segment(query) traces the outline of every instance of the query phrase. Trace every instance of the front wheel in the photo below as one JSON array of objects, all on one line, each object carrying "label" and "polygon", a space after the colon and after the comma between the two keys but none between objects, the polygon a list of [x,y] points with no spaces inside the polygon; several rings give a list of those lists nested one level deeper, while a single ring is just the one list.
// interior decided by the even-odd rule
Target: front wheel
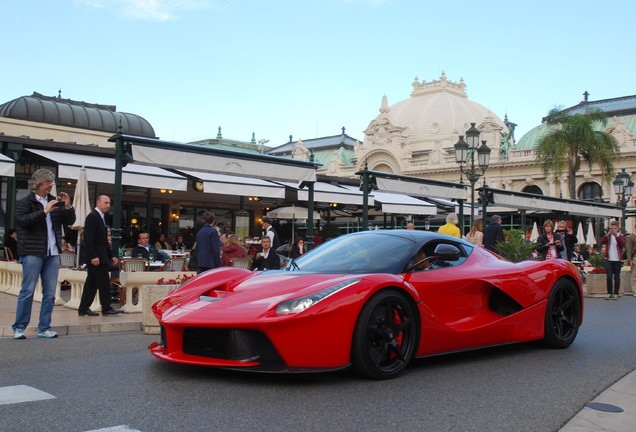
[{"label": "front wheel", "polygon": [[548,302],[545,319],[545,334],[543,342],[547,347],[554,348],[566,348],[572,344],[576,337],[581,319],[581,300],[579,290],[573,282],[565,279],[561,279],[556,283],[552,289]]},{"label": "front wheel", "polygon": [[394,378],[404,369],[415,354],[418,336],[416,323],[417,317],[414,307],[403,295],[393,290],[384,290],[374,295],[364,306],[356,324],[352,344],[352,366],[355,372],[364,377],[375,379],[385,379]]}]

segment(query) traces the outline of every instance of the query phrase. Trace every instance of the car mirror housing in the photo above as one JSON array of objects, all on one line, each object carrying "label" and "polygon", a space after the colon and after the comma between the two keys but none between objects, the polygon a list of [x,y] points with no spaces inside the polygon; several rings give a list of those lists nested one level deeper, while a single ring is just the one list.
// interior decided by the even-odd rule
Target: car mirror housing
[{"label": "car mirror housing", "polygon": [[453,245],[447,244],[440,244],[435,247],[434,253],[434,259],[449,261],[458,261],[461,255],[459,248]]}]

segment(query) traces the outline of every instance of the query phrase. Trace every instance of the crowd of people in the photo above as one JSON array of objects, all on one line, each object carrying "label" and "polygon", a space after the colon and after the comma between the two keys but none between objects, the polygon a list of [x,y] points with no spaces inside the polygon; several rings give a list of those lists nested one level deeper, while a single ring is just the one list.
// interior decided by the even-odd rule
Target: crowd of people
[{"label": "crowd of people", "polygon": [[[636,266],[631,266],[636,255],[636,234],[631,234],[627,236],[621,232],[619,222],[615,220],[610,221],[609,230],[602,238],[598,245],[590,245],[578,243],[572,227],[562,220],[555,223],[551,220],[546,220],[543,224],[542,231],[533,243],[530,239],[530,232],[526,236],[526,241],[534,244],[533,258],[545,260],[556,259],[562,259],[572,262],[580,268],[585,279],[584,265],[593,255],[600,254],[604,257],[607,289],[607,299],[617,300],[620,296],[620,279],[621,269],[624,263],[632,268],[632,280],[636,287]],[[502,220],[499,215],[493,215],[488,225],[484,227],[484,222],[480,219],[475,220],[469,232],[462,236],[458,225],[458,219],[456,213],[450,213],[446,219],[446,224],[440,227],[437,232],[463,238],[476,245],[481,246],[496,253],[498,243],[505,241],[503,228],[501,224]]]},{"label": "crowd of people", "polygon": [[[45,168],[34,172],[29,182],[29,194],[16,203],[16,229],[7,231],[4,242],[5,252],[20,260],[23,270],[23,280],[17,303],[16,318],[13,325],[14,339],[26,339],[24,331],[30,320],[35,287],[41,278],[42,302],[38,326],[38,338],[54,338],[59,335],[50,327],[61,254],[67,251],[74,252],[74,248],[63,236],[62,227],[74,224],[76,217],[69,196],[63,192],[54,197],[51,192],[55,177],[53,173]],[[249,258],[250,268],[255,271],[281,268],[281,258],[277,251],[282,242],[267,215],[262,218],[263,237],[258,242],[249,237],[241,238],[233,232],[221,232],[212,212],[206,211],[202,216],[203,226],[198,230],[192,250],[189,269],[199,273],[223,266],[233,266],[233,260]],[[103,316],[111,316],[121,312],[112,307],[110,279],[111,273],[118,264],[118,258],[112,248],[112,240],[105,216],[110,208],[110,197],[101,194],[97,199],[95,208],[86,218],[80,245],[87,274],[78,311],[79,316],[97,316],[89,307],[98,293]],[[563,259],[582,264],[598,251],[595,246],[578,244],[572,229],[564,220],[555,224],[550,220],[545,220],[542,232],[533,244],[536,259]],[[619,222],[612,220],[608,231],[600,242],[601,252],[604,256],[607,279],[608,299],[618,299],[620,290],[620,274],[624,259],[630,266],[636,254],[636,235],[625,236],[620,230]],[[456,213],[449,213],[444,225],[439,228],[440,233],[462,238],[497,253],[497,245],[505,239],[500,215],[493,215],[488,226],[481,219],[475,220],[469,232],[464,236],[458,226],[459,221]],[[165,250],[184,252],[186,248],[183,236],[179,235],[174,240],[161,233],[152,247],[149,233],[142,232],[137,235],[137,243],[131,252],[131,256],[163,261],[168,258]],[[306,253],[305,237],[297,235],[289,248],[288,259],[297,259]],[[313,245],[320,244],[320,235],[314,232]],[[414,223],[409,223],[406,229],[415,229]],[[632,266],[632,279],[636,273],[636,266]],[[421,259],[423,269],[429,261]]]}]

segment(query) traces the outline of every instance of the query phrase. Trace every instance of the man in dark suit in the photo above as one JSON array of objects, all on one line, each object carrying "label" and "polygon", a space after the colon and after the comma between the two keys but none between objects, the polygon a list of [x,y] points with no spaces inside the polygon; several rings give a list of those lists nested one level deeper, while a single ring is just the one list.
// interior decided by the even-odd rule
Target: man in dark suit
[{"label": "man in dark suit", "polygon": [[111,300],[109,266],[118,264],[116,259],[108,242],[106,223],[104,217],[110,208],[111,203],[109,196],[101,195],[97,200],[95,209],[86,217],[84,232],[84,247],[87,261],[87,276],[78,310],[79,316],[97,316],[98,314],[89,309],[95,297],[96,292],[99,291],[99,297],[103,316],[115,315],[122,312],[111,307]]},{"label": "man in dark suit", "polygon": [[493,215],[488,226],[487,225],[484,231],[484,247],[496,253],[497,253],[497,249],[496,244],[504,239],[503,227],[501,226],[502,220],[499,215]]}]

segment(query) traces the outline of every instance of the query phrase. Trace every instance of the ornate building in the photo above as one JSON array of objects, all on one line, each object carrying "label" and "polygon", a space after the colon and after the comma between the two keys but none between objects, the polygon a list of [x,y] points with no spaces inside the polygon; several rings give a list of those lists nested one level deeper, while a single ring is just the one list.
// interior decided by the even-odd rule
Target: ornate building
[{"label": "ornate building", "polygon": [[[297,147],[305,150],[303,159],[310,149],[324,166],[317,173],[343,177],[352,177],[367,164],[370,169],[404,175],[453,182],[460,181],[460,173],[455,158],[454,146],[473,121],[491,150],[490,164],[485,176],[486,183],[493,188],[567,198],[568,186],[566,172],[559,179],[547,178],[535,161],[534,148],[546,129],[544,124],[538,125],[516,141],[514,135],[515,124],[501,119],[482,105],[467,98],[465,81],[451,82],[443,72],[439,80],[425,81],[413,80],[410,98],[390,105],[386,96],[382,97],[379,115],[372,120],[364,132],[364,141],[353,143],[331,139],[331,146],[312,147],[309,141],[297,142]],[[596,107],[605,111],[609,119],[607,130],[618,140],[623,155],[615,164],[617,174],[624,167],[630,176],[636,163],[636,95],[590,102],[586,93],[582,102],[565,110],[573,114],[582,112],[589,107]],[[612,185],[613,178],[603,179],[599,167],[581,166],[576,178],[576,189],[579,200],[592,200],[597,196],[607,203],[616,203],[616,198]],[[634,223],[628,220],[627,230],[633,231]],[[285,147],[290,151],[293,146],[289,142]],[[634,205],[632,199],[627,207]]]}]

